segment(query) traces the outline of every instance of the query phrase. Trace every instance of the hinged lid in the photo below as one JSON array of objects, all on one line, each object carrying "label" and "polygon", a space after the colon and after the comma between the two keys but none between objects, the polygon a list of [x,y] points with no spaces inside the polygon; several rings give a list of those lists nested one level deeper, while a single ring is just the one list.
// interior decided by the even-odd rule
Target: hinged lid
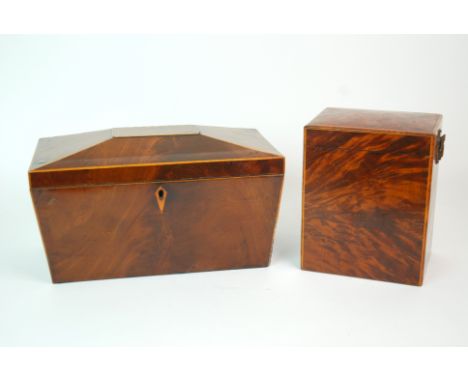
[{"label": "hinged lid", "polygon": [[[443,154],[443,147],[445,136],[440,136],[440,130],[442,118],[440,114],[352,109],[334,108],[326,108],[313,120],[305,127],[309,137],[309,144],[316,149],[328,151],[338,149],[354,151],[364,151],[383,155],[390,152],[400,152],[407,156],[415,156],[420,157],[433,155],[436,164]],[[432,144],[436,149],[431,150]]]},{"label": "hinged lid", "polygon": [[326,108],[313,120],[305,127],[307,128],[331,130],[335,129],[340,130],[346,130],[351,132],[382,133],[409,135],[436,135],[442,118],[441,114],[373,110],[338,108]]},{"label": "hinged lid", "polygon": [[40,139],[29,170],[30,182],[31,187],[51,187],[142,182],[171,181],[187,179],[268,175],[284,173],[284,158],[255,129],[243,129],[197,126],[163,126],[161,127],[119,128],[80,134]]}]

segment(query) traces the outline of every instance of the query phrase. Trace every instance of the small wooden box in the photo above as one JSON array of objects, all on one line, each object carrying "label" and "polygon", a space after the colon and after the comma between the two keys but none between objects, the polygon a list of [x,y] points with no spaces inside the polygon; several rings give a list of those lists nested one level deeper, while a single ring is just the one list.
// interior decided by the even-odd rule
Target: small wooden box
[{"label": "small wooden box", "polygon": [[302,269],[417,285],[422,285],[425,260],[429,252],[438,162],[443,154],[443,145],[445,137],[440,134],[442,116],[437,114],[377,111],[327,108],[305,127],[304,144],[302,247],[301,263]]},{"label": "small wooden box", "polygon": [[263,267],[269,264],[283,181],[284,159],[256,130],[189,126],[124,128],[59,137],[40,139],[29,172],[30,189],[53,281],[58,282],[254,267]]}]

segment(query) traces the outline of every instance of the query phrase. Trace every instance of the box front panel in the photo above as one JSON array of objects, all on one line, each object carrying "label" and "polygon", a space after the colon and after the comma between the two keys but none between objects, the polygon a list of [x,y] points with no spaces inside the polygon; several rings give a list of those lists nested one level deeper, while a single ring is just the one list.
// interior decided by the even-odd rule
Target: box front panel
[{"label": "box front panel", "polygon": [[269,263],[283,177],[279,176],[254,177],[165,183],[118,185],[93,187],[48,189],[32,189],[33,196],[52,275],[54,281],[59,282],[172,273],[267,266]]},{"label": "box front panel", "polygon": [[431,137],[357,133],[305,129],[305,149],[302,269],[411,284],[420,284],[422,277],[424,228],[425,224],[426,194],[428,185]]}]

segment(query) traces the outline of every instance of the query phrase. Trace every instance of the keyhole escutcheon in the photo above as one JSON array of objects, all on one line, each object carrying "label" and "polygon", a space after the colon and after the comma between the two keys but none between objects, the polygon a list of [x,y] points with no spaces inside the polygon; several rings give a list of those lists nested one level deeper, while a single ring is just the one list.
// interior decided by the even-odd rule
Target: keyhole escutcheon
[{"label": "keyhole escutcheon", "polygon": [[155,197],[157,201],[158,205],[159,208],[161,213],[164,211],[165,204],[167,197],[167,192],[162,186],[158,187],[158,188],[155,193]]}]

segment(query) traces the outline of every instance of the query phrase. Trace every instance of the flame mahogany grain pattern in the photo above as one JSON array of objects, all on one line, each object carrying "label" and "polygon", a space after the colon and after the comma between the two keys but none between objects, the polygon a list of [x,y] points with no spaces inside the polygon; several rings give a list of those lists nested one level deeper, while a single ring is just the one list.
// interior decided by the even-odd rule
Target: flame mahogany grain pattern
[{"label": "flame mahogany grain pattern", "polygon": [[[200,135],[199,129],[183,127],[183,135],[180,129],[164,128],[164,136],[158,136],[158,129],[143,128],[143,133],[151,135],[135,136],[140,130],[134,131],[130,129],[108,133],[86,133],[83,142],[75,142],[81,136],[51,138],[40,143],[29,173],[31,193],[48,260],[53,282],[63,282],[126,277],[269,266],[284,174],[284,158],[259,139],[258,132],[242,129],[222,129],[206,128],[209,133],[222,138],[226,132],[226,141]],[[68,153],[63,144],[71,146],[74,152]],[[247,147],[237,144],[252,143]]]},{"label": "flame mahogany grain pattern", "polygon": [[415,285],[422,285],[425,256],[430,247],[427,236],[431,232],[432,217],[429,213],[429,206],[433,205],[435,184],[431,185],[434,162],[435,133],[440,126],[440,116],[419,113],[372,112],[357,110],[334,109],[326,110],[305,128],[302,259],[302,269]]},{"label": "flame mahogany grain pattern", "polygon": [[[54,282],[58,282],[175,273],[267,266],[270,260],[273,236],[282,182],[282,177],[272,176],[183,182],[63,188],[59,189],[48,188],[34,189],[32,193]],[[156,190],[161,186],[167,191],[167,197],[162,213],[155,196]]]}]

